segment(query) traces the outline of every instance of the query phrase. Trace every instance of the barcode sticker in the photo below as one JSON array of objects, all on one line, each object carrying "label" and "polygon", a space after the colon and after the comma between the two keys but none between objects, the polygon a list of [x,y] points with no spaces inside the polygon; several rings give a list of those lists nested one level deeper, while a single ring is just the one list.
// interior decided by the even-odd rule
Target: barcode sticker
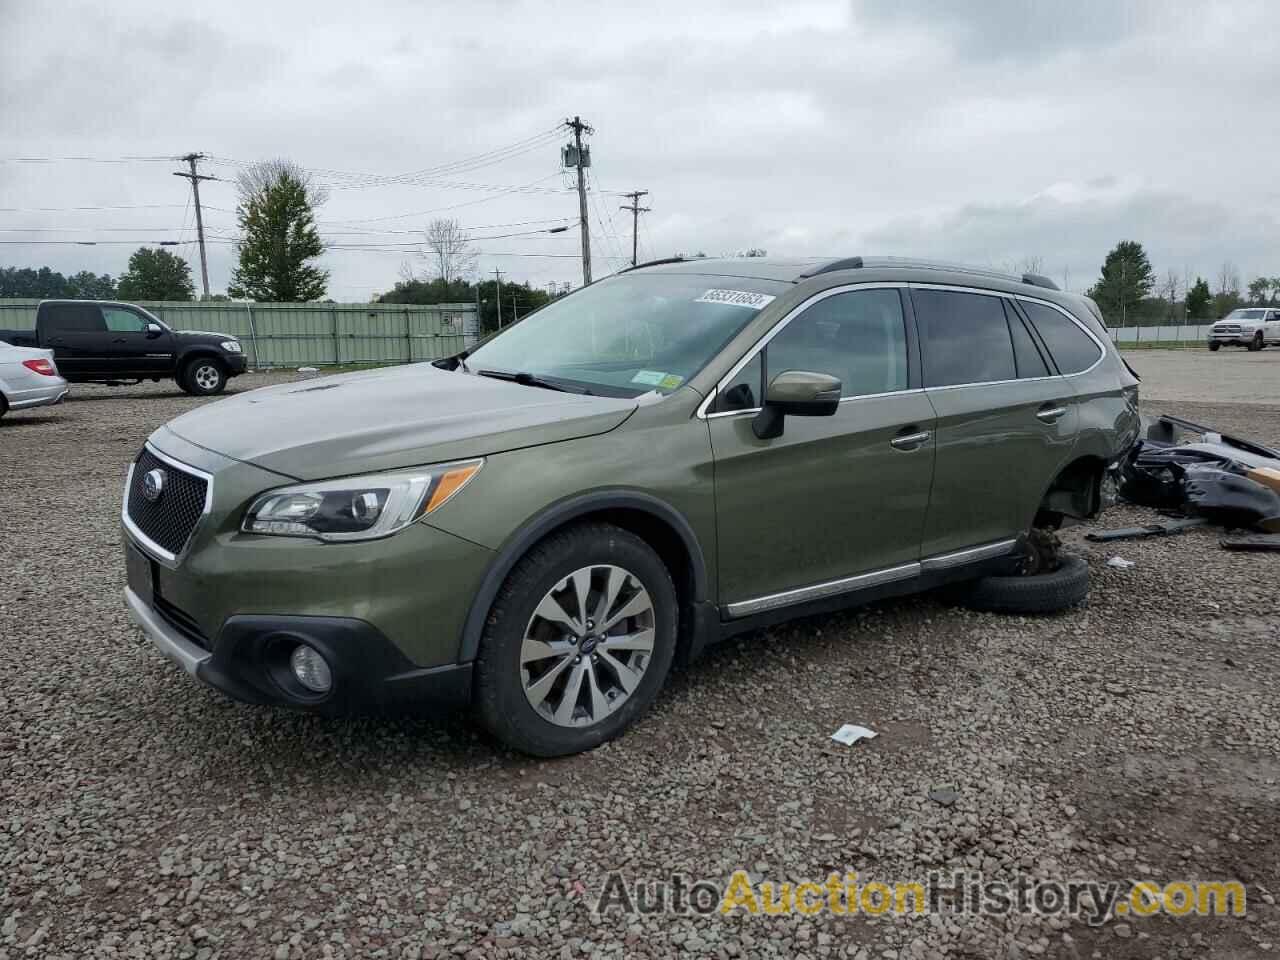
[{"label": "barcode sticker", "polygon": [[723,289],[709,289],[693,301],[700,303],[713,303],[740,306],[755,310],[761,310],[776,298],[771,295],[742,291]]}]

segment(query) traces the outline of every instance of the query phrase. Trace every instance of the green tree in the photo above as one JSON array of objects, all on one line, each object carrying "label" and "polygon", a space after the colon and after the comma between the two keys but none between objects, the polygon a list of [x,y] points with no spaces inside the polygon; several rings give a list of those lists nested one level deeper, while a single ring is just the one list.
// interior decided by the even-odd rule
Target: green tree
[{"label": "green tree", "polygon": [[1258,277],[1249,282],[1247,287],[1250,301],[1259,304],[1267,304],[1269,291],[1272,285],[1270,278],[1262,277]]},{"label": "green tree", "polygon": [[163,249],[141,247],[130,256],[127,272],[118,279],[118,297],[128,300],[157,301],[192,301],[195,291],[189,264],[183,258]]},{"label": "green tree", "polygon": [[236,214],[243,234],[239,244],[239,264],[233,273],[227,292],[233,297],[272,302],[303,302],[319,300],[325,296],[329,272],[310,263],[324,252],[324,247],[314,222],[314,211],[325,199],[325,193],[312,185],[309,174],[289,161],[277,160],[254,165],[241,174],[237,181],[240,197]]},{"label": "green tree", "polygon": [[1110,324],[1118,325],[1136,322],[1141,311],[1135,310],[1150,294],[1155,285],[1155,275],[1146,252],[1139,242],[1123,240],[1108,253],[1102,266],[1100,279],[1088,293],[1099,305]]},{"label": "green tree", "polygon": [[112,299],[118,296],[116,282],[108,274],[96,275],[89,271],[83,270],[67,278],[65,296],[77,299]]},{"label": "green tree", "polygon": [[1212,295],[1207,281],[1198,276],[1186,296],[1186,307],[1188,318],[1194,320],[1208,319],[1211,309]]},{"label": "green tree", "polygon": [[[392,290],[377,298],[377,302],[411,304],[465,303],[474,304],[479,301],[481,331],[489,332],[498,329],[497,283],[493,279],[474,285],[464,280],[457,280],[447,283],[438,278],[432,280],[406,279],[398,282]],[[501,320],[504,327],[554,299],[547,291],[522,283],[502,282],[501,287]]]}]

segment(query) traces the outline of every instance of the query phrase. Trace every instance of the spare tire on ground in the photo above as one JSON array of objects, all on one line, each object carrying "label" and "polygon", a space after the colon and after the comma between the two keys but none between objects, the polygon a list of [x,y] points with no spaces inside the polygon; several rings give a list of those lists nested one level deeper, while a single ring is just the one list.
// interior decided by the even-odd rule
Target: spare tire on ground
[{"label": "spare tire on ground", "polygon": [[1089,590],[1089,576],[1088,563],[1084,558],[1068,554],[1061,554],[1058,568],[1042,573],[1001,576],[988,576],[959,586],[957,590],[958,598],[967,606],[981,611],[1032,614],[1057,612],[1071,608],[1085,600]]}]

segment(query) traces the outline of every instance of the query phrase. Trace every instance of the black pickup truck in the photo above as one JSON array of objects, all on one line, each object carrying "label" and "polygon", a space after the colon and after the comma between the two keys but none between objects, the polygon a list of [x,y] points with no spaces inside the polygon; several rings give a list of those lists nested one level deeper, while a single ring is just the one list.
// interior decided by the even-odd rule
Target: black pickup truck
[{"label": "black pickup truck", "polygon": [[173,378],[184,391],[197,395],[220,394],[229,378],[245,372],[247,362],[238,339],[225,334],[173,330],[139,306],[119,302],[72,300],[48,300],[38,304],[35,330],[0,330],[0,340],[13,345],[52,349],[58,372],[69,382],[126,383]]}]

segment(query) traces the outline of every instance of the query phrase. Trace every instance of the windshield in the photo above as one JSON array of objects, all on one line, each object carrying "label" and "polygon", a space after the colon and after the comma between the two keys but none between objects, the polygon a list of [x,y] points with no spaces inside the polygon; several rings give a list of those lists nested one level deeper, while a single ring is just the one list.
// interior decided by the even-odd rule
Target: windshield
[{"label": "windshield", "polygon": [[654,390],[670,394],[696,373],[765,306],[791,285],[784,282],[746,278],[652,272],[627,273],[594,284],[550,304],[486,342],[465,359],[469,370],[528,374],[540,378],[565,381],[604,395],[635,396]]},{"label": "windshield", "polygon": [[1263,319],[1264,311],[1260,309],[1238,309],[1233,311],[1228,315],[1227,319],[1233,319],[1237,320],[1246,319]]}]

